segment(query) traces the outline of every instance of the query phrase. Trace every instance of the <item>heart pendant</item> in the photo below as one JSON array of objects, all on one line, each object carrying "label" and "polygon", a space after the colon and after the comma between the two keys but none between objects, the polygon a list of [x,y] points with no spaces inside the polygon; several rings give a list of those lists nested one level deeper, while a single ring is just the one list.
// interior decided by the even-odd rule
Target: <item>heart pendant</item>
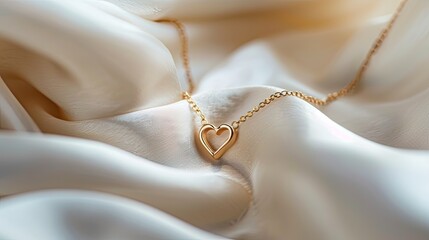
[{"label": "heart pendant", "polygon": [[[201,143],[211,156],[213,159],[217,160],[222,157],[222,156],[235,142],[237,138],[238,132],[231,126],[227,124],[222,124],[218,127],[213,126],[215,125],[209,124],[206,124],[202,125],[199,131],[199,139]],[[211,131],[215,131],[216,135],[220,135],[226,131],[228,131],[228,137],[226,141],[217,149],[213,149],[212,145],[209,142],[207,138],[207,134]]]}]

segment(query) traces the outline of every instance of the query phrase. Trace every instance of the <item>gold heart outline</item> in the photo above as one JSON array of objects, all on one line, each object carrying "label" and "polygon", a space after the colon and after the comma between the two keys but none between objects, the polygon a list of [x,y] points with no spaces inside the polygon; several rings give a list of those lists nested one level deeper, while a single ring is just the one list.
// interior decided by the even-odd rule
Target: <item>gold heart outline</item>
[{"label": "gold heart outline", "polygon": [[[217,160],[222,157],[225,152],[232,147],[236,140],[238,135],[238,132],[231,126],[227,124],[222,124],[218,127],[213,126],[215,125],[209,124],[206,124],[202,125],[199,131],[199,139],[202,144],[204,147],[208,152],[213,159]],[[216,150],[211,146],[207,138],[207,133],[210,131],[215,131],[216,135],[221,135],[223,132],[228,131],[229,135],[226,141]]]}]

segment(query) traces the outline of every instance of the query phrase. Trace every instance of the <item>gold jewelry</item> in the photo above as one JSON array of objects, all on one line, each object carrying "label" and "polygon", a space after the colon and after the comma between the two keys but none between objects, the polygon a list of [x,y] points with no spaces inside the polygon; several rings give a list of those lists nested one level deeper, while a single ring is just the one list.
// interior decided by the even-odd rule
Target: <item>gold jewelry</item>
[{"label": "gold jewelry", "polygon": [[[218,128],[210,124],[197,104],[191,97],[194,87],[189,60],[189,44],[184,25],[179,20],[160,20],[160,22],[166,22],[174,24],[178,31],[182,46],[182,50],[181,54],[185,71],[186,78],[189,86],[187,91],[182,92],[182,98],[186,100],[192,109],[201,120],[201,126],[198,133],[198,139],[203,147],[210,155],[213,159],[218,160],[227,150],[233,146],[238,136],[238,130],[241,124],[245,122],[256,113],[277,99],[288,96],[296,97],[308,102],[316,106],[324,106],[352,92],[361,80],[363,75],[371,62],[372,58],[382,45],[390,32],[393,26],[408,0],[402,0],[388,23],[381,32],[374,42],[361,65],[353,80],[344,87],[338,91],[328,94],[325,99],[320,99],[303,93],[299,91],[290,91],[284,90],[273,94],[266,98],[252,109],[238,119],[230,124],[221,124]],[[209,131],[214,131],[217,136],[228,130],[229,135],[227,139],[218,149],[214,149],[208,140],[207,135]]]}]

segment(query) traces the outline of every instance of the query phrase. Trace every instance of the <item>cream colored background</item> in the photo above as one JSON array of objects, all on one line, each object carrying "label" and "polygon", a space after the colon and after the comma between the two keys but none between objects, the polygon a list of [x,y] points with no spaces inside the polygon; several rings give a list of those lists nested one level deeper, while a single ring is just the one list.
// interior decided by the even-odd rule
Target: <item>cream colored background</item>
[{"label": "cream colored background", "polygon": [[315,239],[416,240],[429,238],[429,69],[429,2],[425,0],[410,0],[381,50],[377,54],[356,93],[319,110],[300,99],[289,98],[273,103],[241,127],[238,142],[225,156],[222,164],[214,166],[200,156],[194,144],[194,133],[199,123],[185,102],[180,100],[181,85],[185,88],[180,61],[180,46],[176,30],[170,25],[153,22],[163,18],[179,18],[186,24],[190,38],[191,63],[197,84],[195,97],[211,122],[218,124],[231,122],[270,94],[281,89],[298,90],[320,97],[343,86],[352,79],[367,51],[399,1],[341,0],[296,1],[220,0],[105,0],[0,0],[0,124],[0,206],[0,239],[256,239]]}]

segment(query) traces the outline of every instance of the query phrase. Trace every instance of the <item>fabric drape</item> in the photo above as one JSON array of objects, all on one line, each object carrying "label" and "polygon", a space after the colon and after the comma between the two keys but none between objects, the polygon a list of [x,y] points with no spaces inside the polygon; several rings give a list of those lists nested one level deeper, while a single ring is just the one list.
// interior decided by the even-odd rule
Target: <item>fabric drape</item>
[{"label": "fabric drape", "polygon": [[195,144],[195,135],[200,123],[179,93],[187,87],[180,58],[181,44],[175,27],[155,20],[177,18],[185,24],[189,36],[191,65],[196,84],[195,99],[211,123],[218,125],[234,121],[271,94],[282,89],[297,90],[322,98],[328,93],[339,89],[352,80],[369,49],[395,9],[398,1],[340,0],[311,1],[243,0],[232,1],[148,0],[0,0],[0,233],[0,239],[250,239],[310,239],[423,240],[429,238],[429,107],[429,2],[425,0],[409,0],[385,42],[372,61],[360,85],[353,94],[325,107],[317,108],[302,100],[290,97],[279,100],[262,110],[240,127],[237,143],[225,154],[220,164],[213,164],[201,155]]}]

